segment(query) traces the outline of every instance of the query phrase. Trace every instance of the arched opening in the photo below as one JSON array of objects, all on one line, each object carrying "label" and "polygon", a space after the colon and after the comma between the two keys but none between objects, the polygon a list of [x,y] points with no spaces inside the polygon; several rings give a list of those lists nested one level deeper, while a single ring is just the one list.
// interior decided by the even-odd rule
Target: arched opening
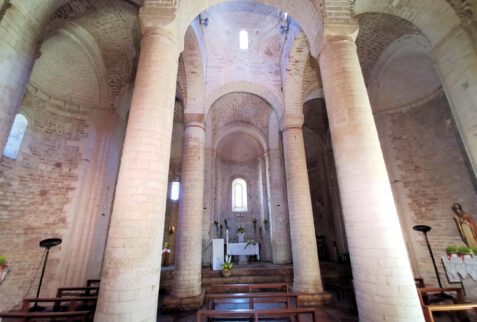
[{"label": "arched opening", "polygon": [[25,116],[21,114],[17,114],[12,125],[7,141],[3,150],[3,156],[5,156],[12,159],[16,159],[21,146],[22,141],[27,127],[28,125],[28,121]]}]

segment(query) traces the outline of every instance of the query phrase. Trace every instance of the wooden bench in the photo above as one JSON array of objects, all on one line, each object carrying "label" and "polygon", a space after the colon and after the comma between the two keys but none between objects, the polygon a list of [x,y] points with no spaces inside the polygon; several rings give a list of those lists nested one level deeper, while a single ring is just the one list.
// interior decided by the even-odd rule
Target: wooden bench
[{"label": "wooden bench", "polygon": [[433,294],[439,294],[443,293],[450,298],[450,296],[446,293],[455,293],[454,303],[464,303],[465,301],[465,297],[462,289],[460,288],[417,288],[419,297],[421,304],[421,306],[428,305],[430,305],[429,300]]},{"label": "wooden bench", "polygon": [[461,303],[459,304],[451,304],[431,305],[427,305],[423,306],[424,316],[426,320],[426,322],[434,322],[433,312],[442,312],[447,311],[445,312],[459,311],[476,310],[477,312],[477,303]]},{"label": "wooden bench", "polygon": [[86,281],[88,282],[87,283],[86,286],[89,287],[94,286],[99,287],[100,283],[100,280],[98,279],[90,279]]},{"label": "wooden bench", "polygon": [[61,311],[74,311],[79,308],[82,310],[87,310],[94,314],[95,306],[96,308],[97,297],[72,297],[50,298],[24,298],[21,310],[23,312],[29,312],[33,303],[49,303],[53,304],[51,310],[56,312]]},{"label": "wooden bench", "polygon": [[263,310],[229,310],[225,311],[215,310],[199,310],[197,314],[197,322],[202,322],[204,318],[211,319],[224,319],[237,318],[248,319],[256,322],[261,319],[284,318],[295,318],[299,321],[301,321],[301,314],[311,314],[312,318],[314,322],[318,322],[318,317],[317,312],[315,308],[296,308],[294,309]]},{"label": "wooden bench", "polygon": [[5,319],[4,322],[11,321],[25,322],[32,321],[54,321],[61,322],[59,321],[70,322],[75,322],[79,321],[83,322],[88,321],[88,316],[90,312],[88,311],[61,312],[22,312],[18,311],[16,312],[0,312],[0,318]]},{"label": "wooden bench", "polygon": [[290,299],[295,299],[296,307],[297,309],[299,307],[299,303],[298,294],[286,293],[253,294],[239,293],[230,293],[228,294],[207,294],[205,300],[206,304],[206,308],[214,310],[216,304],[249,304],[249,309],[254,309],[254,305],[260,303],[281,303],[285,304],[287,309],[293,308],[291,306]]},{"label": "wooden bench", "polygon": [[58,290],[56,296],[57,298],[65,296],[97,296],[99,292],[99,287],[95,286],[88,286],[86,287],[68,287],[58,288]]},{"label": "wooden bench", "polygon": [[[434,322],[433,312],[441,312],[464,311],[468,310],[477,309],[477,303],[465,303],[465,297],[462,288],[418,288],[419,297],[425,318],[427,322]],[[454,303],[450,304],[428,304],[430,295],[437,293],[454,293],[454,291],[456,295],[454,299]]]},{"label": "wooden bench", "polygon": [[211,289],[217,294],[221,289],[234,289],[244,291],[250,293],[248,294],[252,293],[256,290],[263,290],[282,289],[287,295],[289,292],[289,285],[286,283],[269,283],[265,284],[219,284],[211,285]]}]

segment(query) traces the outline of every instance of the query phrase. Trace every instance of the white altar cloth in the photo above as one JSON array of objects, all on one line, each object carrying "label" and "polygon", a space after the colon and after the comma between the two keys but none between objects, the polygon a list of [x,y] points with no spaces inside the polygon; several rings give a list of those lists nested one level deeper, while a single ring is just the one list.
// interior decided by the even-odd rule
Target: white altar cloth
[{"label": "white altar cloth", "polygon": [[444,265],[449,282],[461,282],[465,291],[466,299],[473,301],[477,301],[477,257],[473,256],[462,259],[461,257],[453,257],[449,260],[446,256],[442,256],[442,261]]},{"label": "white altar cloth", "polygon": [[453,257],[449,260],[446,256],[442,256],[442,261],[445,267],[447,276],[448,276],[449,282],[460,282],[461,278],[466,279],[469,275],[475,282],[477,279],[477,257],[474,256],[462,259],[461,257]]},{"label": "white altar cloth", "polygon": [[230,243],[228,244],[227,245],[227,255],[255,255],[257,256],[257,260],[260,260],[259,251],[259,244],[254,245],[250,245],[246,248],[246,243]]}]

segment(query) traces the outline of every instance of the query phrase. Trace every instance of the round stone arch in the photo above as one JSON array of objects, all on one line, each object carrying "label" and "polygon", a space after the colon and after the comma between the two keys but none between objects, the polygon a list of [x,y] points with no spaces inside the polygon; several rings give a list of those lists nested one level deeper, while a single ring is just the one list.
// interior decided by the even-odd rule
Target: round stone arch
[{"label": "round stone arch", "polygon": [[278,98],[269,90],[265,87],[261,85],[256,83],[244,82],[235,82],[233,83],[229,83],[219,88],[215,91],[206,97],[205,113],[206,119],[210,109],[214,103],[224,96],[228,94],[240,92],[246,93],[250,94],[255,95],[266,101],[272,108],[276,114],[279,119],[281,118],[284,113],[284,108],[282,100]]},{"label": "round stone arch", "polygon": [[217,139],[213,142],[213,146],[214,150],[216,150],[221,140],[230,135],[236,133],[243,133],[249,135],[255,139],[261,146],[265,154],[265,159],[268,160],[268,149],[267,140],[259,130],[253,126],[249,124],[244,122],[237,121],[235,122],[229,123],[226,127],[222,128],[217,134]]},{"label": "round stone arch", "polygon": [[[455,28],[459,26],[461,22],[454,9],[450,6],[448,2],[444,0],[420,0],[419,2],[407,1],[403,1],[402,5],[398,4],[394,6],[390,2],[382,1],[356,0],[353,9],[354,16],[366,13],[378,13],[394,15],[410,22],[420,30],[430,40],[432,45],[435,46]],[[442,17],[446,19],[436,19],[437,16]]]},{"label": "round stone arch", "polygon": [[[257,2],[272,6],[288,13],[300,26],[304,31],[310,44],[312,55],[316,57],[319,53],[319,49],[323,32],[323,21],[320,10],[320,3],[323,1],[304,0],[300,1],[280,0],[252,0],[252,2]],[[193,19],[205,10],[214,5],[225,2],[234,1],[232,0],[184,0],[179,2],[176,14],[178,20],[179,30],[179,35],[183,35]],[[150,1],[152,7],[155,0],[145,0],[146,7]]]}]

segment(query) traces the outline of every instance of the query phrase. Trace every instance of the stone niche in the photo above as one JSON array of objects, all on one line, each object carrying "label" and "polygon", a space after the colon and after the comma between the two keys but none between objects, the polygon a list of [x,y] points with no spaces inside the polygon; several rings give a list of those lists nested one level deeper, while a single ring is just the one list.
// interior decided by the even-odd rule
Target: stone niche
[{"label": "stone niche", "polygon": [[[252,239],[260,243],[260,256],[262,261],[272,261],[272,223],[274,216],[273,212],[270,208],[270,181],[273,175],[269,173],[269,134],[270,129],[269,124],[271,116],[275,117],[274,112],[270,105],[260,97],[244,93],[230,93],[217,100],[212,106],[208,114],[206,122],[206,154],[204,216],[204,257],[208,258],[207,247],[213,238],[226,238],[227,226],[229,231],[229,242],[238,242],[237,230],[241,225],[245,230],[244,240]],[[247,187],[247,210],[238,212],[232,211],[232,181],[237,178],[241,178],[245,180]],[[278,128],[274,133],[278,137]]]},{"label": "stone niche", "polygon": [[[216,153],[216,201],[217,207],[216,220],[220,223],[214,230],[215,236],[225,238],[227,226],[229,230],[229,242],[238,242],[237,231],[239,227],[245,228],[245,241],[252,239],[260,243],[262,259],[270,259],[270,249],[269,224],[265,225],[263,221],[268,218],[268,195],[266,181],[266,161],[263,148],[257,140],[250,135],[238,132],[227,136],[219,144]],[[232,211],[232,183],[237,177],[245,180],[247,188],[247,211]],[[223,225],[222,232],[219,225]]]}]

